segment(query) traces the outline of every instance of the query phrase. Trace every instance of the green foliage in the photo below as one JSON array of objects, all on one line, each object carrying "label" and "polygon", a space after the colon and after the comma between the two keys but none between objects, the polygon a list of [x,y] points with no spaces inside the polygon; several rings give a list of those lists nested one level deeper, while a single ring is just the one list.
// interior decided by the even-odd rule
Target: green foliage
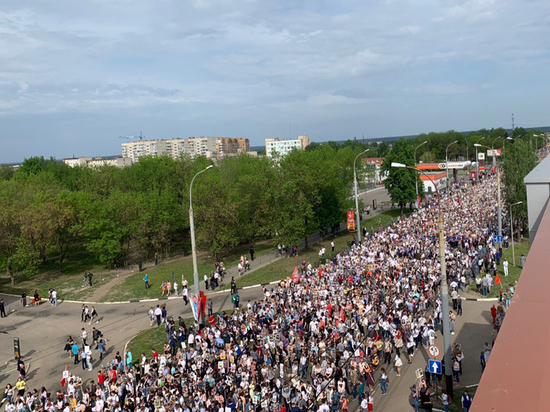
[{"label": "green foliage", "polygon": [[384,181],[384,185],[393,201],[400,206],[402,210],[407,203],[414,202],[416,197],[415,182],[415,176],[419,172],[405,168],[398,168],[390,166],[393,162],[400,163],[412,167],[414,166],[414,156],[413,149],[407,141],[403,140],[398,140],[393,146],[391,151],[387,154],[386,159],[382,166],[382,170],[388,174]]},{"label": "green foliage", "polygon": [[[523,203],[514,207],[513,215],[515,220],[519,222],[525,227],[527,222],[527,201],[526,186],[524,182],[525,176],[535,167],[537,159],[528,141],[522,140],[516,140],[512,144],[508,144],[503,153],[503,158],[502,167],[504,174],[506,199],[509,205],[521,201]],[[518,229],[520,225],[515,225]]]}]

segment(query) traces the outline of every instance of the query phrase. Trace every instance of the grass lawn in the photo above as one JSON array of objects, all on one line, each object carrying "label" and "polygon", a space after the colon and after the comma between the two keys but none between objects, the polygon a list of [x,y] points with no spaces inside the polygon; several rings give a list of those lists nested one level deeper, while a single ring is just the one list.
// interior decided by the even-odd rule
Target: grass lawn
[{"label": "grass lawn", "polygon": [[[469,388],[459,387],[461,388],[455,387],[454,390],[454,395],[453,402],[449,406],[449,412],[463,412],[464,410],[461,405],[461,399],[463,394],[466,389],[473,400],[476,391],[478,387],[474,386]],[[443,410],[443,406],[440,401],[437,397],[441,395],[441,391],[438,390],[437,394],[432,397],[433,406],[435,408]]]},{"label": "grass lawn", "polygon": [[[516,266],[513,265],[511,241],[508,248],[503,248],[503,258],[507,259],[509,263],[509,275],[505,278],[502,264],[503,260],[502,258],[497,270],[504,290],[506,292],[507,287],[515,283],[519,278],[522,272],[521,263],[521,256],[522,254],[527,258],[530,247],[529,240],[525,238],[521,243],[515,242],[515,248]],[[499,297],[500,285],[494,285],[491,292],[486,297]],[[475,279],[471,285],[470,290],[474,292],[476,291]]]},{"label": "grass lawn", "polygon": [[[300,266],[302,261],[310,262],[313,266],[317,266],[320,262],[319,255],[319,251],[322,245],[326,248],[326,252],[325,257],[329,259],[341,251],[349,247],[351,243],[357,236],[355,232],[343,232],[339,237],[326,239],[306,249],[299,251],[299,256],[295,257],[284,257],[275,261],[272,263],[249,273],[236,280],[238,288],[280,280],[290,276],[296,266]],[[362,227],[366,227],[369,232],[372,226],[376,232],[379,222],[383,228],[391,223],[391,218],[395,221],[401,212],[397,209],[385,212],[372,218],[363,220]],[[332,254],[330,244],[334,239],[335,247],[335,252]],[[411,211],[405,210],[407,216]],[[231,286],[227,284],[224,288],[228,288]]]},{"label": "grass lawn", "polygon": [[[172,271],[174,274],[174,279],[180,286],[182,276],[184,276],[190,286],[194,284],[193,275],[192,255],[190,255],[165,262],[160,262],[157,266],[147,267],[141,272],[137,272],[129,276],[120,284],[113,286],[109,293],[100,300],[104,302],[113,301],[121,301],[152,298],[160,297],[162,293],[160,287],[163,281],[168,281],[172,282]],[[197,258],[199,279],[203,280],[205,274],[214,270],[215,260],[204,253],[199,253]],[[227,269],[237,265],[241,255],[249,253],[249,246],[243,246],[236,249],[224,260],[224,264]],[[256,256],[261,256],[262,254],[272,252],[274,249],[270,241],[265,241],[255,244],[255,248]],[[150,289],[145,289],[143,278],[146,273],[149,278]]]},{"label": "grass lawn", "polygon": [[[49,288],[55,288],[58,292],[59,299],[78,300],[84,300],[92,295],[97,288],[105,281],[109,280],[116,275],[116,271],[110,270],[106,270],[104,266],[97,263],[89,253],[85,252],[79,252],[77,253],[70,253],[63,263],[62,270],[59,269],[59,263],[57,259],[53,258],[47,260],[45,265],[40,267],[40,272],[33,276],[24,277],[20,275],[16,275],[15,285],[11,285],[9,277],[3,271],[3,276],[0,277],[0,292],[20,295],[25,290],[30,297],[34,294],[34,290],[37,289],[41,297],[47,298]],[[89,271],[94,274],[92,287],[87,286],[83,287],[82,279],[85,271]]]},{"label": "grass lawn", "polygon": [[[134,362],[140,362],[141,358],[141,353],[145,353],[147,359],[152,357],[151,349],[155,349],[159,354],[163,353],[164,344],[166,343],[166,333],[163,325],[159,326],[160,327],[155,326],[140,333],[130,340],[128,347],[133,355]],[[187,327],[193,324],[194,320],[193,318],[186,318],[185,323]],[[227,315],[232,315],[234,309],[230,309],[225,311]],[[175,319],[176,325],[177,327],[177,319]]]}]

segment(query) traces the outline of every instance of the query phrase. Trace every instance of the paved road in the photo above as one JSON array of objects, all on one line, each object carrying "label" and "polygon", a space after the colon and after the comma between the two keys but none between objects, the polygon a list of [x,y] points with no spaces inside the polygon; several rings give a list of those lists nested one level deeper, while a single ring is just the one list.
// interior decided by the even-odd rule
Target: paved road
[{"label": "paved road", "polygon": [[[456,335],[451,335],[451,344],[460,343],[465,357],[463,361],[463,374],[461,378],[460,386],[476,385],[481,380],[481,369],[479,361],[479,356],[485,342],[491,342],[492,320],[490,313],[491,305],[496,302],[489,302],[463,301],[463,316],[459,316],[455,324]],[[378,412],[410,411],[414,410],[410,404],[410,388],[415,382],[415,370],[420,369],[424,370],[430,357],[424,349],[420,348],[414,357],[411,365],[407,364],[405,360],[402,369],[401,377],[397,377],[393,367],[389,375],[390,382],[387,396],[382,396],[378,385],[374,397],[374,410]],[[441,360],[443,356],[443,340],[441,332],[435,342],[442,354],[437,359]],[[455,397],[463,394],[455,392]]]},{"label": "paved road", "polygon": [[[80,323],[81,304],[62,302],[55,308],[47,302],[37,307],[23,308],[19,298],[0,294],[5,301],[10,312],[7,318],[0,319],[0,381],[4,383],[17,381],[17,373],[14,363],[8,362],[14,359],[13,350],[13,337],[19,337],[21,345],[21,351],[30,367],[28,372],[30,388],[45,386],[54,389],[59,387],[63,369],[67,363],[70,371],[84,378],[96,378],[98,359],[94,363],[94,372],[83,371],[80,365],[72,365],[72,361],[63,350],[66,340],[69,335],[75,338],[80,336],[81,328],[85,327],[89,334],[94,326],[100,329],[109,342],[111,356],[118,351],[122,352],[127,341],[136,334],[149,328],[148,308],[156,302],[113,304],[97,304],[96,308],[100,317],[100,323],[91,325]],[[174,316],[192,317],[190,306],[184,306],[182,299],[166,300],[169,315]],[[232,308],[229,293],[207,295],[212,298],[215,311]],[[253,288],[240,291],[241,303],[245,305],[248,300],[263,299],[262,288]]]},{"label": "paved road", "polygon": [[[3,294],[9,316],[0,320],[0,356],[3,361],[0,365],[0,381],[14,383],[18,375],[13,360],[13,337],[19,337],[22,351],[28,365],[29,388],[44,386],[54,389],[59,388],[62,370],[68,365],[70,370],[85,379],[95,378],[99,361],[95,359],[93,372],[83,371],[80,365],[74,365],[63,349],[68,336],[79,337],[83,326],[91,335],[92,326],[98,327],[109,341],[108,349],[111,357],[117,351],[122,352],[127,341],[136,334],[149,328],[148,309],[156,302],[150,302],[115,304],[97,304],[96,308],[100,316],[100,323],[95,325],[82,324],[80,320],[81,305],[77,303],[61,302],[56,308],[46,302],[39,306],[23,308],[19,298]],[[390,388],[396,395],[386,397],[379,403],[397,402],[396,406],[391,405],[386,411],[396,410],[397,403],[401,409],[406,402],[407,385],[411,385],[413,380],[408,378],[413,368],[408,369],[400,381],[394,379]],[[174,316],[192,317],[190,307],[184,305],[182,299],[166,300],[169,315]],[[468,324],[463,328],[469,339],[476,340],[476,348],[472,347],[471,352],[474,357],[479,347],[478,339],[481,343],[487,338],[485,332],[480,334],[480,328]],[[361,194],[364,204],[372,204],[372,200],[376,199],[378,203],[389,199],[386,189],[381,188]],[[207,295],[213,299],[215,311],[232,308],[228,292]],[[250,300],[263,299],[261,287],[240,290],[241,302],[244,306]],[[457,326],[458,336],[462,336],[462,325],[460,320]],[[465,319],[470,319],[468,312],[469,305],[465,305]],[[470,347],[464,346],[466,353],[470,352]],[[421,363],[418,355],[414,363]],[[472,313],[479,312],[480,308],[472,310]]]}]

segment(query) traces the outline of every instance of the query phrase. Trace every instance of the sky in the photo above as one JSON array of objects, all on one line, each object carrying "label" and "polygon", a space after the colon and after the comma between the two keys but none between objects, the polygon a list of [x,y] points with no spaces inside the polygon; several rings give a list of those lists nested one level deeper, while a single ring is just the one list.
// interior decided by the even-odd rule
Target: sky
[{"label": "sky", "polygon": [[511,127],[511,116],[514,112],[517,127],[549,126],[548,103],[550,92],[550,2],[546,0],[339,0],[279,0],[275,1],[235,0],[1,0],[0,5],[0,162],[17,162],[32,156],[58,157],[115,155],[121,153],[121,135],[138,135],[141,130],[147,139],[199,136],[249,137],[252,146],[263,144],[268,137],[290,138],[304,133],[315,141],[407,135],[455,129],[461,131],[495,127]]}]

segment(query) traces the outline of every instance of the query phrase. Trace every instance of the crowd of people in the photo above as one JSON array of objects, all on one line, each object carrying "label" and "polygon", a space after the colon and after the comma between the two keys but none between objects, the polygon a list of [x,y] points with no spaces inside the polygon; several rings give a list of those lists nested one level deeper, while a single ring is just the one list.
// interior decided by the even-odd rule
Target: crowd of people
[{"label": "crowd of people", "polygon": [[[442,300],[450,297],[440,295],[440,269],[437,220],[438,214],[438,199],[433,199],[406,218],[400,218],[387,227],[368,235],[361,244],[356,243],[319,267],[303,266],[300,278],[282,280],[275,288],[264,288],[264,299],[239,305],[232,313],[213,313],[210,303],[205,327],[187,325],[180,316],[177,320],[159,306],[148,311],[152,325],[165,325],[166,341],[160,353],[153,349],[134,358],[131,353],[117,354],[98,372],[97,380],[81,387],[77,376],[67,373],[67,387],[53,396],[46,391],[32,391],[22,396],[14,396],[8,403],[10,412],[25,404],[32,410],[35,404],[47,410],[80,411],[229,411],[347,411],[354,399],[363,411],[374,411],[373,391],[380,380],[383,394],[387,393],[390,370],[395,371],[395,379],[399,379],[403,362],[411,363],[419,347],[431,345],[442,328]],[[459,299],[458,292],[485,271],[490,274],[497,253],[491,238],[496,229],[496,182],[489,176],[482,184],[457,183],[441,200],[445,218],[447,276],[453,292],[452,332]],[[428,372],[414,387],[411,397],[416,406],[430,407],[433,382]],[[458,345],[453,351],[454,380],[459,383],[464,355]],[[93,336],[94,346],[103,338]]]}]

